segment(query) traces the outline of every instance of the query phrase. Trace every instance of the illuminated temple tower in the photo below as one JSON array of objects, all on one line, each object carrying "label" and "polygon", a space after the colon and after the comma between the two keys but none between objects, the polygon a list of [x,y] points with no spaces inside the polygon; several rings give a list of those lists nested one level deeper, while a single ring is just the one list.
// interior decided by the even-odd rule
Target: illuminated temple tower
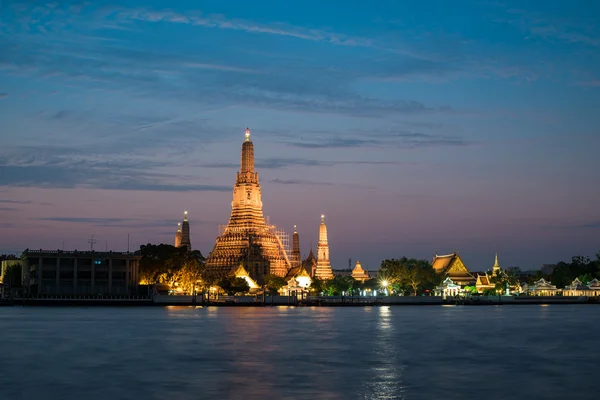
[{"label": "illuminated temple tower", "polygon": [[188,212],[184,210],[184,219],[182,225],[181,242],[180,246],[182,247],[185,246],[189,252],[190,250],[191,252],[190,229],[188,218]]},{"label": "illuminated temple tower", "polygon": [[324,221],[324,215],[321,215],[321,222],[319,230],[319,239],[317,247],[317,264],[314,276],[320,279],[333,279],[333,274],[329,258],[329,251],[327,235],[327,228]]},{"label": "illuminated temple tower", "polygon": [[300,249],[299,240],[299,236],[296,230],[296,225],[294,225],[294,230],[292,242],[292,249],[291,256],[290,260],[292,267],[298,266],[301,262]]},{"label": "illuminated temple tower", "polygon": [[285,277],[291,265],[282,241],[273,228],[265,223],[262,208],[261,191],[258,174],[254,169],[254,151],[253,144],[250,138],[250,130],[247,129],[242,147],[240,171],[236,175],[236,180],[233,191],[232,211],[229,221],[223,232],[216,240],[215,245],[206,262],[206,277],[212,279],[227,275],[242,263],[253,279],[260,281],[265,274],[274,274],[281,277]]},{"label": "illuminated temple tower", "polygon": [[178,225],[175,237],[175,242],[174,246],[176,247],[180,247],[181,246],[182,234],[181,223],[178,223]]}]

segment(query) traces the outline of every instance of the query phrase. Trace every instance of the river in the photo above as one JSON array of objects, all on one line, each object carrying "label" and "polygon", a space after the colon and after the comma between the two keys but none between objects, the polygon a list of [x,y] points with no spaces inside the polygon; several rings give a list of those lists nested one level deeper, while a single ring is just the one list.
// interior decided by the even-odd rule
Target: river
[{"label": "river", "polygon": [[599,345],[600,307],[592,305],[564,305],[478,306],[282,307],[211,307],[207,308],[173,307],[106,308],[102,307],[0,307],[0,399],[11,399],[363,399],[599,399],[600,395],[596,380],[600,374],[598,353]]}]

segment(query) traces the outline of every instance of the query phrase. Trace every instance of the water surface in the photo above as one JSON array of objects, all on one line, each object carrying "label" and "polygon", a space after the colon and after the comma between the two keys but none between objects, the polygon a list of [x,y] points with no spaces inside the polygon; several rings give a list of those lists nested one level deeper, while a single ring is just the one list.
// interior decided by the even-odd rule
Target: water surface
[{"label": "water surface", "polygon": [[595,384],[599,374],[598,362],[600,307],[589,305],[532,306],[467,307],[425,306],[328,308],[276,307],[254,308],[190,308],[186,307],[98,308],[0,307],[0,398],[13,399],[409,399],[599,399],[600,391]]}]

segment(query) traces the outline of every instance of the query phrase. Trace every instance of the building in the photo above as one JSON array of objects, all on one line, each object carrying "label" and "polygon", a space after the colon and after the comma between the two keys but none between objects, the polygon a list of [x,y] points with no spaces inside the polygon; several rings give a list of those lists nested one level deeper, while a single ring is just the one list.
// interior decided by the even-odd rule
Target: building
[{"label": "building", "polygon": [[477,278],[475,286],[477,291],[480,293],[482,293],[487,290],[491,290],[495,289],[495,284],[491,282],[490,276],[486,273],[482,274],[477,274]]},{"label": "building", "polygon": [[543,277],[537,281],[531,286],[525,285],[523,290],[526,294],[534,296],[554,296],[560,293],[560,290],[556,288],[556,286],[547,281]]},{"label": "building", "polygon": [[598,279],[594,279],[586,285],[577,278],[569,285],[563,290],[563,296],[588,296],[592,297],[596,296],[600,296],[600,282]]},{"label": "building", "polygon": [[495,289],[495,284],[490,279],[496,275],[503,273],[500,267],[498,260],[498,255],[496,252],[495,257],[495,261],[492,267],[492,272],[489,276],[487,272],[483,273],[477,273],[477,277],[475,285],[478,292],[482,293],[486,290],[490,290]]},{"label": "building", "polygon": [[311,277],[314,277],[314,272],[315,274],[317,264],[317,260],[314,254],[312,246],[306,259],[305,258],[302,262],[302,266],[304,267]]},{"label": "building", "polygon": [[296,229],[296,225],[294,225],[294,230],[292,242],[292,250],[291,254],[290,261],[292,267],[295,267],[301,264],[300,248],[299,235]]},{"label": "building", "polygon": [[310,275],[306,269],[301,265],[299,265],[290,269],[288,273],[285,278],[284,278],[287,284],[286,286],[282,287],[281,291],[282,295],[288,295],[294,292],[301,292],[308,289],[312,285],[312,280]]},{"label": "building", "polygon": [[192,250],[191,244],[190,231],[190,227],[188,219],[188,212],[184,210],[184,219],[182,223],[181,232],[181,242],[180,246],[182,247],[186,247],[188,251]]},{"label": "building", "polygon": [[243,263],[251,278],[262,284],[264,274],[270,274],[285,277],[291,267],[287,252],[280,237],[274,227],[266,224],[262,208],[262,194],[258,174],[254,168],[254,147],[250,137],[250,130],[246,129],[245,140],[242,145],[240,169],[236,175],[236,181],[233,188],[232,210],[228,224],[217,238],[213,249],[206,262],[205,278],[211,280],[228,275],[231,270]]},{"label": "building", "polygon": [[317,264],[316,269],[314,274],[315,278],[322,279],[331,279],[334,277],[331,266],[329,256],[329,250],[327,233],[327,229],[326,225],[324,221],[324,215],[321,215],[321,223],[319,229],[319,239],[317,247]]},{"label": "building", "polygon": [[363,282],[371,278],[369,276],[368,274],[362,267],[360,263],[361,262],[357,260],[357,261],[351,275],[354,279],[358,281]]},{"label": "building", "polygon": [[448,297],[454,297],[459,295],[462,291],[461,285],[454,283],[450,277],[446,277],[444,281],[438,286],[434,288],[434,296],[442,296],[443,299],[446,299]]},{"label": "building", "polygon": [[22,254],[23,266],[23,285],[29,288],[31,294],[82,295],[125,295],[133,293],[137,287],[140,256],[130,253],[85,251],[81,252],[54,250],[56,251],[30,250],[26,249]]},{"label": "building", "polygon": [[469,271],[463,262],[458,252],[445,255],[435,255],[432,261],[432,266],[435,271],[442,276],[451,278],[454,284],[458,284],[462,287],[476,284],[476,279]]},{"label": "building", "polygon": [[177,247],[181,247],[182,238],[182,234],[181,223],[178,223],[177,230],[175,236],[174,246]]}]

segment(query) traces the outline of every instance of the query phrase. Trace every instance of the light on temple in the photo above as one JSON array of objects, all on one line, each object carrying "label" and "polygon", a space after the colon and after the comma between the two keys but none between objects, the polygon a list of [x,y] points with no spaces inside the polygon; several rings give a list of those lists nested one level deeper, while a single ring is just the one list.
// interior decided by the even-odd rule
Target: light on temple
[{"label": "light on temple", "polygon": [[250,130],[248,127],[245,132],[246,141],[247,140],[251,139],[250,138]]}]

